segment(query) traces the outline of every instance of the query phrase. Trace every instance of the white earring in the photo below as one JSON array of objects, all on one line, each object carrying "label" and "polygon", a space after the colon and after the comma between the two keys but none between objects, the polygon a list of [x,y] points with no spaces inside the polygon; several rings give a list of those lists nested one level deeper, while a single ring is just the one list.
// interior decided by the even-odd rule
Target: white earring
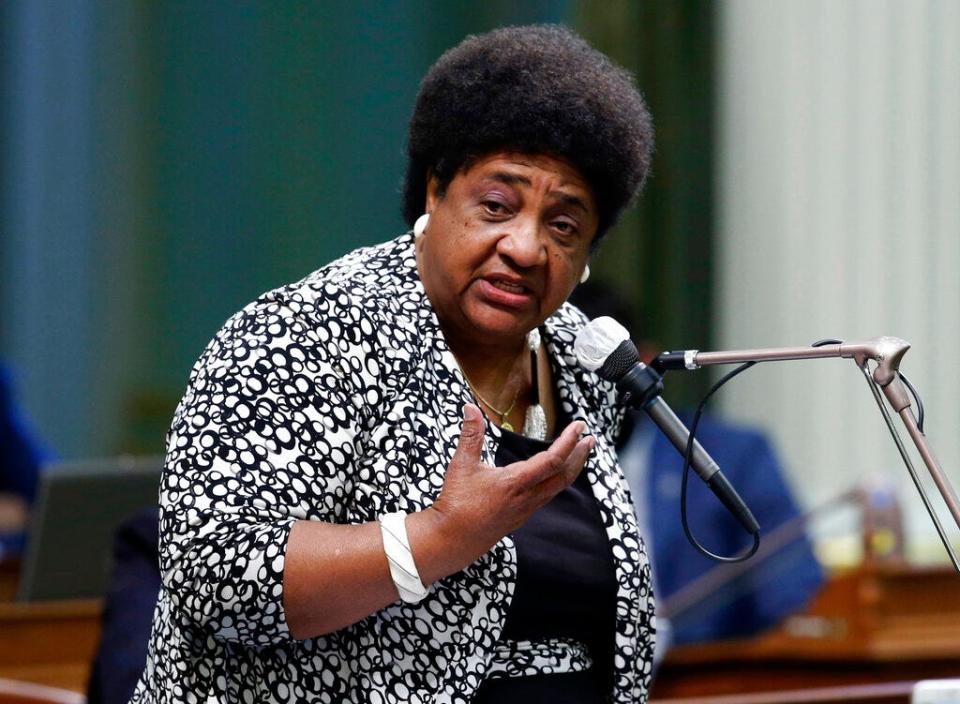
[{"label": "white earring", "polygon": [[585,283],[589,279],[590,275],[590,268],[588,264],[587,264],[584,269],[580,278],[580,283]]},{"label": "white earring", "polygon": [[413,231],[416,238],[422,237],[428,225],[430,217],[430,213],[425,213],[418,217],[414,224]]}]

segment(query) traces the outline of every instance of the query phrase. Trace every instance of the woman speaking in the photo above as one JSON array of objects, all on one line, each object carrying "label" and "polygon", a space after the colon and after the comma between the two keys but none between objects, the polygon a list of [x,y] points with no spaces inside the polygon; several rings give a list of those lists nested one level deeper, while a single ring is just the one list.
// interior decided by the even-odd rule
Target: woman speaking
[{"label": "woman speaking", "polygon": [[356,250],[296,283],[265,294],[229,320],[197,362],[171,426],[161,490],[161,590],[146,665],[134,702],[632,702],[645,700],[652,654],[653,610],[646,557],[613,447],[620,420],[613,387],[577,366],[571,346],[584,318],[564,300],[587,275],[589,254],[642,186],[652,150],[651,118],[629,75],[564,27],[534,26],[503,29],[468,39],[439,58],[421,84],[410,126],[403,210],[413,232],[377,246]]}]

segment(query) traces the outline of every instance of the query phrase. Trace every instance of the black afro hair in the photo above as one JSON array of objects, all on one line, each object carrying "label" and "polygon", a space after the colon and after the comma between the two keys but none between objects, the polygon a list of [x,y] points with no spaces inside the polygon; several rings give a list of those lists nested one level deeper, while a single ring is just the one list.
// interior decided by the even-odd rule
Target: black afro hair
[{"label": "black afro hair", "polygon": [[505,150],[564,158],[577,167],[592,186],[599,210],[598,240],[639,192],[649,169],[653,145],[652,119],[631,75],[565,27],[551,24],[502,28],[482,35],[470,36],[440,57],[421,82],[410,126],[408,145],[408,164],[404,188],[404,217],[410,226],[424,210],[427,175],[433,173],[443,191],[457,172],[489,153]]}]

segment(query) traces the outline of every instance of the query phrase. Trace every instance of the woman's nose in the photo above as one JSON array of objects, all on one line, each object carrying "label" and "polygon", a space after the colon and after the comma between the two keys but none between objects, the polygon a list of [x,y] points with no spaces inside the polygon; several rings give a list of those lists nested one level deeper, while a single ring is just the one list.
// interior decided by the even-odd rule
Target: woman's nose
[{"label": "woman's nose", "polygon": [[518,218],[510,223],[509,229],[500,240],[498,247],[500,254],[507,257],[519,267],[526,268],[542,264],[546,258],[546,252],[542,242],[537,224],[532,219]]}]

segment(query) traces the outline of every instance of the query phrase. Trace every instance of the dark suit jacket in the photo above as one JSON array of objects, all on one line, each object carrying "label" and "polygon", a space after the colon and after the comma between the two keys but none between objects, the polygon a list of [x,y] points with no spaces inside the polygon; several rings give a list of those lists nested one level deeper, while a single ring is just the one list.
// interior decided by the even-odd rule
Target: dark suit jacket
[{"label": "dark suit jacket", "polygon": [[113,571],[105,602],[105,610],[103,615],[101,641],[94,661],[88,686],[88,704],[128,704],[146,662],[147,650],[153,612],[161,582],[158,552],[158,509],[150,506],[121,525],[115,537],[113,556]]},{"label": "dark suit jacket", "polygon": [[[673,644],[708,641],[758,633],[782,621],[789,614],[803,607],[822,586],[824,572],[814,555],[809,539],[803,535],[764,561],[756,560],[750,570],[690,609],[671,618]],[[801,514],[773,448],[763,434],[754,429],[703,416],[696,435],[755,514],[763,535]],[[656,431],[651,444],[644,488],[658,603],[718,565],[696,551],[683,534],[680,517],[680,493],[683,459],[662,433]],[[692,470],[688,483],[688,515],[691,531],[705,547],[721,555],[733,555],[751,544],[751,538]],[[629,480],[638,473],[632,468],[624,468]],[[688,424],[693,420],[688,414],[682,419]]]}]

